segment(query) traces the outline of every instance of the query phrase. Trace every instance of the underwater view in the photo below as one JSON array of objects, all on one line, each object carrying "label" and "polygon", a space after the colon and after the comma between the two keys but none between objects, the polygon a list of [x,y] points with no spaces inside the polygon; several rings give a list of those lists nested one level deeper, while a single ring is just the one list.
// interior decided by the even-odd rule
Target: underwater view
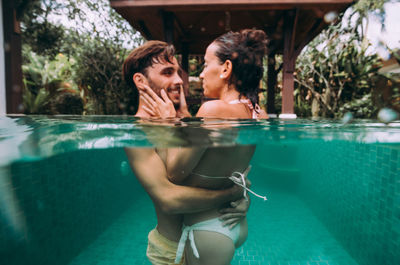
[{"label": "underwater view", "polygon": [[158,224],[152,201],[134,175],[124,148],[140,150],[179,147],[205,147],[229,153],[242,146],[255,146],[255,152],[250,162],[252,168],[248,176],[252,190],[268,197],[266,201],[253,197],[247,216],[248,236],[244,244],[236,250],[232,265],[276,264],[387,265],[400,263],[400,122],[383,123],[376,120],[286,120],[282,119],[254,120],[227,120],[190,118],[170,121],[146,120],[126,116],[0,116],[0,264],[82,265],[99,264],[150,264],[146,257],[147,235]]}]

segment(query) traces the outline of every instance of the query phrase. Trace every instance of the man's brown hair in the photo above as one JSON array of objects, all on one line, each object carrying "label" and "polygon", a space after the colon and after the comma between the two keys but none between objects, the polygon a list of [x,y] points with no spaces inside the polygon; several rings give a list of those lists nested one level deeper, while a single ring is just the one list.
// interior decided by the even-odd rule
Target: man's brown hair
[{"label": "man's brown hair", "polygon": [[122,70],[123,76],[128,85],[132,88],[137,89],[133,81],[133,75],[136,73],[141,73],[147,77],[147,68],[151,66],[155,63],[166,62],[172,63],[171,59],[175,54],[175,48],[171,45],[165,42],[159,41],[148,41],[143,45],[133,50],[128,56],[124,62]]}]

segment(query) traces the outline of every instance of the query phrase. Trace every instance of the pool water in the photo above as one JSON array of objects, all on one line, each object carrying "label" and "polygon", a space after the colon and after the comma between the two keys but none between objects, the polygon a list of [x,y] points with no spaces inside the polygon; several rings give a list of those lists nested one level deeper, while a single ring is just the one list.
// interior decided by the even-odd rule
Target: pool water
[{"label": "pool water", "polygon": [[193,120],[163,124],[156,122],[149,124],[127,117],[2,117],[0,121],[0,264],[70,264],[150,264],[145,257],[147,234],[157,223],[151,201],[138,182],[129,167],[123,147],[151,148],[155,142],[157,146],[186,146],[199,145],[226,146],[238,144],[257,144],[256,152],[251,162],[252,168],[249,177],[256,192],[268,195],[266,202],[253,197],[248,215],[249,235],[245,244],[236,251],[232,264],[369,264],[400,264],[400,126],[397,121],[387,125],[371,121],[356,121],[352,124],[342,124],[338,121],[274,120],[260,122],[248,121],[204,121]]}]

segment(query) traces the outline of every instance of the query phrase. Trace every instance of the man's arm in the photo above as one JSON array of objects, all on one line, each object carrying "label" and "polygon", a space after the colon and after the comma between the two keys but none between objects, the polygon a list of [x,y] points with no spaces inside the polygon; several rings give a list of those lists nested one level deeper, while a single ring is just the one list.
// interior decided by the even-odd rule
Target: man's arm
[{"label": "man's arm", "polygon": [[242,197],[243,192],[241,188],[235,185],[228,189],[222,190],[210,190],[185,186],[181,186],[174,184],[168,180],[165,165],[154,149],[142,148],[124,148],[127,155],[132,169],[139,181],[155,203],[165,212],[171,214],[177,214],[197,212],[212,208],[223,203],[236,200]]}]

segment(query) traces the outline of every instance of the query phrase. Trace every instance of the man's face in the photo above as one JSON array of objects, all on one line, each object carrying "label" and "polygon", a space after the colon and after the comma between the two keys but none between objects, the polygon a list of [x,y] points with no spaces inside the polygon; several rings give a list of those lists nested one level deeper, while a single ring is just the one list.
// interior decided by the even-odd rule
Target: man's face
[{"label": "man's face", "polygon": [[184,84],[179,74],[181,70],[177,61],[175,57],[171,58],[172,63],[161,61],[160,63],[156,63],[151,66],[147,68],[147,78],[149,85],[154,91],[158,95],[160,96],[161,89],[164,89],[167,93],[169,97],[176,107],[180,106],[179,105],[180,86]]}]

